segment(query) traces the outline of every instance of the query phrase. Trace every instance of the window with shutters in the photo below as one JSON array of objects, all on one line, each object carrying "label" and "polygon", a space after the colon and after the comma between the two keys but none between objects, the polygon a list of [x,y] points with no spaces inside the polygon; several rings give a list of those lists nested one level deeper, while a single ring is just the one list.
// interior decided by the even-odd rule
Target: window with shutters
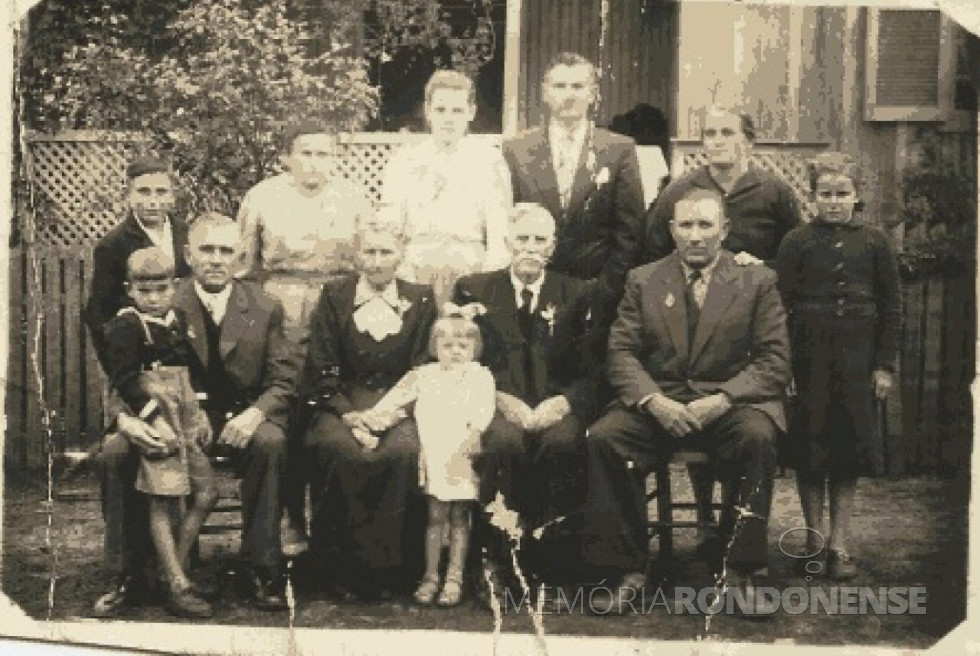
[{"label": "window with shutters", "polygon": [[950,117],[955,89],[955,62],[954,25],[937,10],[904,9],[869,9],[866,54],[866,87],[865,118],[870,121],[943,121]]}]

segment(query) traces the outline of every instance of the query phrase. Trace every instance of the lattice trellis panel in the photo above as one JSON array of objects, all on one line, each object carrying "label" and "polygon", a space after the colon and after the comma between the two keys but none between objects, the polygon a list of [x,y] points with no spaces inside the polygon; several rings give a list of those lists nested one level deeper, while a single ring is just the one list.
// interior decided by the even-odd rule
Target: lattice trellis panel
[{"label": "lattice trellis panel", "polygon": [[[146,140],[138,134],[124,134],[76,132],[55,136],[30,136],[27,141],[27,161],[33,185],[37,222],[35,238],[37,244],[47,246],[69,246],[93,243],[114,226],[123,212],[124,171],[128,159],[146,147]],[[336,166],[340,175],[363,188],[366,196],[376,204],[380,202],[381,179],[387,161],[398,148],[422,138],[418,134],[360,133],[342,139]],[[793,188],[807,218],[812,218],[805,161],[826,147],[822,144],[771,144],[759,143],[753,152],[753,163],[778,175]],[[674,143],[673,170],[689,170],[705,163],[698,142]],[[482,135],[478,137],[499,148],[501,141],[499,135]]]},{"label": "lattice trellis panel", "polygon": [[[810,199],[809,179],[807,173],[807,161],[826,148],[826,144],[758,143],[752,153],[752,164],[762,169],[773,173],[790,185],[794,192],[806,221],[812,220],[816,214]],[[686,142],[675,142],[672,171],[688,171],[707,164],[707,156],[701,151],[699,142]]]},{"label": "lattice trellis panel", "polygon": [[94,242],[115,225],[122,213],[126,163],[139,151],[145,148],[145,141],[137,135],[92,135],[83,133],[53,137],[37,137],[27,140],[26,160],[33,192],[36,222],[35,240],[39,246],[70,246]]},{"label": "lattice trellis panel", "polygon": [[[125,166],[132,156],[146,147],[146,140],[137,134],[123,134],[75,132],[54,136],[31,135],[27,140],[27,161],[33,186],[37,221],[35,243],[41,246],[70,246],[94,243],[118,222],[124,208]],[[419,140],[423,135],[386,133],[361,133],[343,137],[335,167],[340,175],[363,188],[365,195],[376,205],[380,202],[381,180],[385,166],[392,153],[404,145]],[[477,137],[499,147],[500,135],[482,135]]]}]

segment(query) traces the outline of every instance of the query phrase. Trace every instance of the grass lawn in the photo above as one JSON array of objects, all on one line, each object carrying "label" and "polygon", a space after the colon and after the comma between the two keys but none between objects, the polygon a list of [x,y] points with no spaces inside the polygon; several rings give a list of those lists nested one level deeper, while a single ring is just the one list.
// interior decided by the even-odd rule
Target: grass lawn
[{"label": "grass lawn", "polygon": [[[968,486],[960,480],[925,477],[861,479],[850,545],[861,571],[852,586],[925,586],[927,590],[926,614],[916,615],[790,615],[782,612],[762,622],[723,615],[714,617],[706,631],[704,617],[671,614],[661,604],[650,614],[618,617],[563,613],[544,616],[544,629],[550,634],[626,637],[663,640],[782,641],[827,645],[860,644],[926,648],[965,618]],[[44,478],[12,474],[7,474],[4,504],[2,590],[32,618],[64,620],[83,617],[106,584],[102,567],[102,522],[94,477],[78,474],[58,487],[62,497],[55,501],[48,548]],[[326,595],[299,594],[295,611],[295,627],[350,629],[420,629],[491,632],[492,616],[468,601],[454,609],[418,608],[407,597],[384,603],[341,604]],[[775,587],[831,585],[819,576],[808,582],[795,571],[795,561],[781,553],[776,543],[784,532],[802,523],[792,474],[777,480],[770,530],[770,575],[766,583]],[[699,588],[711,584],[708,569],[692,557],[693,535],[678,531],[675,584]],[[288,627],[287,614],[268,614],[243,605],[221,603],[211,624]],[[204,541],[201,579],[213,576],[229,545]],[[126,619],[180,623],[158,606],[138,609]],[[530,616],[512,613],[503,616],[504,632],[533,632]],[[788,534],[782,545],[792,554],[803,543],[803,531]],[[53,608],[47,608],[51,573],[57,573]],[[673,477],[679,488],[686,487],[686,477],[680,469]]]}]

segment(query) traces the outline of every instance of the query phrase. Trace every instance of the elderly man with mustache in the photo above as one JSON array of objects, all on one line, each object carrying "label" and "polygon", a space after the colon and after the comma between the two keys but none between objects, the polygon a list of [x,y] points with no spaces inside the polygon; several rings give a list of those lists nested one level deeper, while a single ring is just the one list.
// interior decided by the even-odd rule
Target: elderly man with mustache
[{"label": "elderly man with mustache", "polygon": [[582,356],[586,307],[581,301],[586,282],[545,269],[555,249],[555,220],[547,209],[537,204],[519,204],[511,214],[506,241],[513,260],[508,268],[466,276],[457,281],[454,297],[458,304],[478,302],[488,309],[478,320],[484,339],[484,363],[494,374],[498,392],[498,413],[485,435],[481,456],[476,465],[481,479],[481,501],[485,504],[501,492],[508,507],[519,511],[525,529],[533,530],[577,509],[583,500],[584,429],[593,412],[594,382],[587,375]]}]

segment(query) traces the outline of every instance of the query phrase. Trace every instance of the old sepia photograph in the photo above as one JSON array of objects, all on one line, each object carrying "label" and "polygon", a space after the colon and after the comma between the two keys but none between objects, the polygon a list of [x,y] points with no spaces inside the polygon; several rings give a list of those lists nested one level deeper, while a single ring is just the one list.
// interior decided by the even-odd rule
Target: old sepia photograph
[{"label": "old sepia photograph", "polygon": [[980,8],[969,1],[617,0],[10,0],[0,44],[6,93],[0,233],[7,239],[0,276],[3,452],[0,557],[0,651],[195,654],[700,654],[830,648],[847,653],[972,653],[980,644],[968,625],[972,474],[977,334],[978,102],[980,95]]}]

